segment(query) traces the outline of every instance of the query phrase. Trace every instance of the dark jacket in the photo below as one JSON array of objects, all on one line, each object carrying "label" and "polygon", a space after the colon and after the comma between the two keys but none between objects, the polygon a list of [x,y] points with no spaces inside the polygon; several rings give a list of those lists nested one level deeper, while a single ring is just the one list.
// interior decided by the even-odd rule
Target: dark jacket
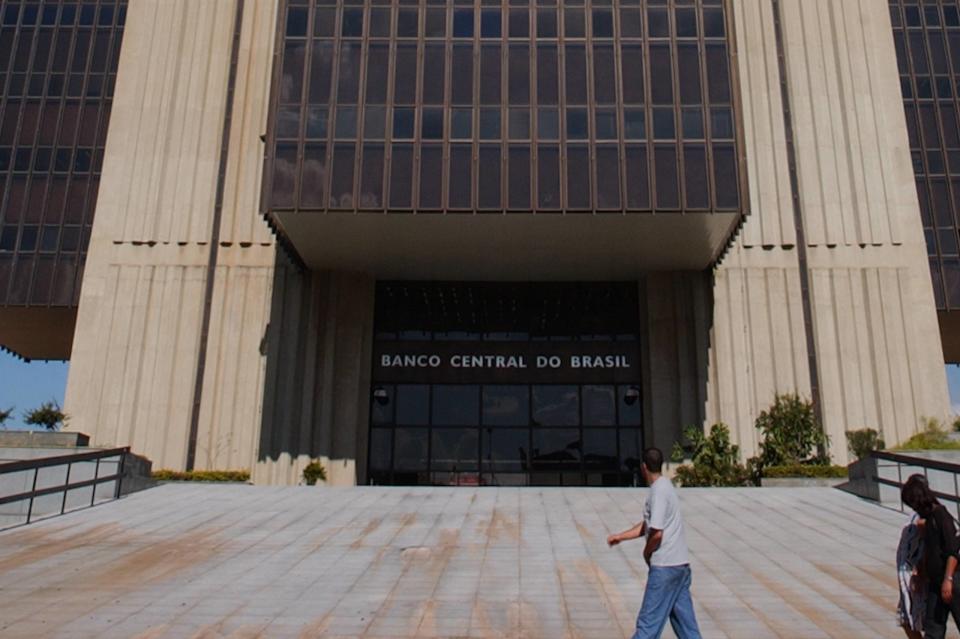
[{"label": "dark jacket", "polygon": [[934,592],[938,592],[945,573],[946,563],[950,556],[958,557],[960,550],[960,541],[957,536],[957,529],[953,518],[943,505],[937,505],[926,519],[926,524],[924,530],[924,551],[925,559],[924,563],[929,583]]}]

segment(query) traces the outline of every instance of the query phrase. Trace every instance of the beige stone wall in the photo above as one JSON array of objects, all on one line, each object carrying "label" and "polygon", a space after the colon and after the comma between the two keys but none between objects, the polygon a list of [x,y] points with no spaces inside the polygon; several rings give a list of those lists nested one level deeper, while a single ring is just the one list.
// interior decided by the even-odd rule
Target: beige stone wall
[{"label": "beige stone wall", "polygon": [[[897,443],[916,431],[920,416],[945,416],[949,405],[942,354],[904,122],[889,15],[885,0],[781,0],[789,92],[793,116],[802,215],[807,238],[814,326],[825,424],[833,443],[831,451],[837,463],[847,461],[844,430],[871,427],[882,431],[888,443]],[[755,419],[779,391],[810,392],[794,224],[771,0],[733,0],[749,172],[751,213],[734,247],[716,270],[706,422],[726,421],[748,455],[756,449]]]},{"label": "beige stone wall", "polygon": [[259,435],[261,443],[253,478],[259,483],[297,483],[304,467],[312,458],[321,460],[328,472],[328,484],[351,485],[366,474],[374,304],[374,280],[368,276],[339,272],[298,273],[280,264],[274,282],[274,298],[267,345],[268,359],[263,404],[264,417]]},{"label": "beige stone wall", "polygon": [[[94,444],[130,445],[153,460],[155,468],[184,468],[194,391],[227,93],[236,0],[132,0],[129,8],[99,198],[81,298],[65,404],[71,429],[89,433]],[[261,347],[268,321],[276,247],[258,211],[263,149],[259,137],[265,130],[276,11],[275,2],[245,2],[226,169],[226,180],[198,434],[196,468],[251,468],[256,461],[265,365]]]}]

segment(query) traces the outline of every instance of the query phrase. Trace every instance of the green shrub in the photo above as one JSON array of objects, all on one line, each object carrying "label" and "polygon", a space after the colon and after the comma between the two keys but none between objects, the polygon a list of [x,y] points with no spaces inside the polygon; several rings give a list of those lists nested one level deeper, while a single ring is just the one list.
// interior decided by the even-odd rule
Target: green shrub
[{"label": "green shrub", "polygon": [[952,430],[955,432],[960,432],[960,416],[956,416],[952,422]]},{"label": "green shrub", "polygon": [[307,485],[312,486],[316,484],[318,480],[321,481],[326,481],[327,477],[325,469],[323,465],[316,461],[313,461],[306,466],[303,471],[303,479]]},{"label": "green shrub", "polygon": [[40,407],[24,412],[24,423],[28,425],[41,426],[50,431],[56,431],[70,419],[60,408],[59,404],[55,401],[44,402]]},{"label": "green shrub", "polygon": [[692,464],[677,467],[675,477],[680,485],[689,487],[698,486],[704,487],[737,486],[752,484],[749,470],[739,462],[739,447],[731,444],[729,428],[723,424],[716,424],[711,427],[709,435],[704,435],[701,429],[694,427],[686,429],[685,436],[692,451]]},{"label": "green shrub", "polygon": [[825,465],[829,462],[826,453],[829,441],[816,416],[812,403],[801,398],[795,393],[777,394],[772,406],[760,414],[755,423],[756,428],[762,432],[763,440],[760,445],[760,454],[758,463],[760,467],[787,465],[803,463]]},{"label": "green shrub", "polygon": [[856,459],[862,459],[868,457],[872,451],[881,450],[886,447],[882,438],[876,430],[868,428],[846,432],[846,436],[848,448]]},{"label": "green shrub", "polygon": [[176,471],[165,469],[161,469],[152,472],[152,478],[159,481],[185,481],[208,482],[248,482],[250,479],[250,472],[245,470],[230,470],[222,471],[210,470],[188,471]]},{"label": "green shrub", "polygon": [[806,478],[846,478],[849,474],[846,466],[830,465],[792,464],[794,465],[772,466],[763,468],[763,476],[770,478],[793,478],[797,477]]},{"label": "green shrub", "polygon": [[934,418],[921,418],[922,430],[898,446],[893,450],[960,450],[960,442],[950,440],[946,429],[942,422]]}]

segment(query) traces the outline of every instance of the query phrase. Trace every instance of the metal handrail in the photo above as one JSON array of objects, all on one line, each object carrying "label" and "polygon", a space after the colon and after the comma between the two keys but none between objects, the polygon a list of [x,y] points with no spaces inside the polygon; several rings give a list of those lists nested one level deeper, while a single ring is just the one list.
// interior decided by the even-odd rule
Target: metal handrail
[{"label": "metal handrail", "polygon": [[[63,497],[60,504],[59,515],[66,513],[68,491],[92,487],[89,506],[83,507],[91,507],[96,505],[97,485],[115,482],[113,495],[109,500],[118,499],[122,491],[122,483],[126,458],[130,450],[129,446],[88,452],[0,463],[0,475],[33,470],[34,474],[30,491],[0,497],[0,506],[16,502],[29,501],[25,522],[11,526],[0,527],[2,529],[30,523],[33,517],[35,499],[63,492]],[[40,469],[65,465],[67,466],[64,481],[56,485],[38,489],[37,486]],[[96,461],[93,478],[71,482],[70,478],[73,464]],[[101,461],[105,459],[119,457],[116,473],[100,476]]]},{"label": "metal handrail", "polygon": [[112,457],[129,453],[130,447],[122,447],[110,449],[99,449],[91,452],[70,454],[32,459],[27,459],[4,462],[0,462],[0,474],[32,469],[59,465],[74,462],[92,461],[106,457]]},{"label": "metal handrail", "polygon": [[[885,451],[873,451],[870,455],[878,461],[877,470],[881,467],[880,461],[893,462],[885,467],[896,465],[898,477],[896,481],[880,477],[879,473],[872,478],[879,484],[901,489],[904,485],[903,466],[922,468],[924,477],[928,479],[928,471],[933,470],[951,473],[953,477],[953,494],[931,489],[931,492],[940,500],[948,501],[953,503],[957,512],[958,518],[960,518],[960,469],[960,463],[956,463]],[[900,510],[904,511],[906,506],[900,498]]]}]

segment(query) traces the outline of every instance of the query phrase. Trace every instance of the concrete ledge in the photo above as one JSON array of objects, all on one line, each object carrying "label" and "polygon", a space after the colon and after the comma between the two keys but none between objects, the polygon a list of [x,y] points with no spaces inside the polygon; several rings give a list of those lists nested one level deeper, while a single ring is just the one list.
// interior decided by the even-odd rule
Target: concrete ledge
[{"label": "concrete ledge", "polygon": [[798,477],[766,478],[761,478],[761,487],[775,487],[784,488],[795,487],[800,488],[823,487],[835,487],[848,481],[844,478],[812,478]]},{"label": "concrete ledge", "polygon": [[74,432],[42,431],[16,430],[12,431],[0,431],[0,448],[63,448],[84,447],[89,445],[89,436],[83,433]]}]

